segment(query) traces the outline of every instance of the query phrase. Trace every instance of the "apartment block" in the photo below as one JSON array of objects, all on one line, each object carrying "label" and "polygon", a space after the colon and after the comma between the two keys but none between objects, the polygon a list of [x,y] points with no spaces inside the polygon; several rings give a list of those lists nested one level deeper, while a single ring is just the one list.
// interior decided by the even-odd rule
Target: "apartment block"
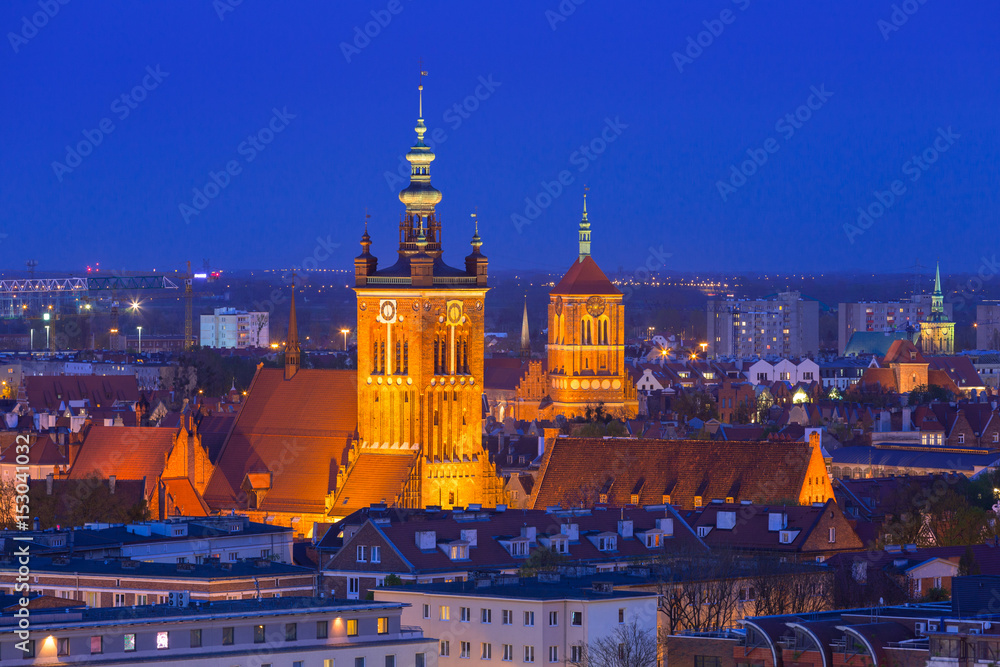
[{"label": "apartment block", "polygon": [[729,356],[738,358],[779,356],[786,357],[802,357],[817,353],[819,346],[818,324],[819,306],[817,301],[804,299],[799,291],[781,292],[773,298],[749,300],[730,298],[723,300],[710,300],[707,305],[707,338],[710,353],[716,356]]}]

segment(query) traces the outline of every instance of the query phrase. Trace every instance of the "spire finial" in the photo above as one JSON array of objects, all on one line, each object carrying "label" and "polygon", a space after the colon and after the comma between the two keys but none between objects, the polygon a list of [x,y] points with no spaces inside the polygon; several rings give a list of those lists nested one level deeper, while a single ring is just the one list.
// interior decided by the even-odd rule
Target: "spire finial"
[{"label": "spire finial", "polygon": [[588,220],[587,209],[587,193],[589,190],[588,186],[584,185],[583,206],[583,220]]},{"label": "spire finial", "polygon": [[299,343],[297,333],[297,320],[295,302],[295,278],[296,274],[293,270],[292,275],[291,296],[289,318],[288,332],[285,350],[285,363],[284,376],[286,380],[291,379],[299,369],[301,349]]},{"label": "spire finial", "polygon": [[428,72],[424,70],[422,62],[422,58],[420,58],[418,62],[419,66],[419,71],[420,73],[418,86],[419,108],[419,119],[423,119],[422,106],[422,93],[423,89],[422,80],[423,76],[427,76]]}]

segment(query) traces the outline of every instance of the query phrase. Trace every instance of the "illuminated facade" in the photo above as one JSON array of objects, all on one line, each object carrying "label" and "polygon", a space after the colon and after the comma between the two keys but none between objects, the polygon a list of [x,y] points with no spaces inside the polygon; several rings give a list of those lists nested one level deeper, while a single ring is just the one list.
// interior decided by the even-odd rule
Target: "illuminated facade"
[{"label": "illuminated facade", "polygon": [[[393,265],[379,270],[366,225],[360,257],[355,258],[358,356],[358,441],[349,453],[349,462],[334,505],[350,504],[351,486],[402,482],[403,489],[395,504],[408,507],[439,505],[446,508],[473,503],[492,505],[502,501],[502,487],[482,442],[482,400],[484,353],[484,309],[487,286],[487,259],[480,251],[482,243],[477,229],[463,270],[450,267],[442,261],[441,220],[435,209],[442,196],[431,184],[430,165],[436,156],[423,140],[426,129],[421,113],[416,126],[417,140],[406,156],[411,165],[411,181],[398,195],[406,210],[399,221],[398,258]],[[384,479],[390,470],[406,471],[402,480]]]},{"label": "illuminated facade", "polygon": [[927,319],[920,324],[919,344],[922,351],[930,355],[954,355],[954,343],[955,323],[945,314],[940,276],[940,269],[938,264],[936,274],[934,291],[931,298],[931,312]]},{"label": "illuminated facade", "polygon": [[625,368],[623,295],[603,273],[591,256],[591,230],[587,212],[585,195],[582,219],[579,226],[579,256],[561,280],[551,291],[548,309],[548,324],[547,365],[552,415],[571,417],[583,415],[587,408],[602,405],[606,412],[624,417],[635,417],[638,405],[634,386]]}]

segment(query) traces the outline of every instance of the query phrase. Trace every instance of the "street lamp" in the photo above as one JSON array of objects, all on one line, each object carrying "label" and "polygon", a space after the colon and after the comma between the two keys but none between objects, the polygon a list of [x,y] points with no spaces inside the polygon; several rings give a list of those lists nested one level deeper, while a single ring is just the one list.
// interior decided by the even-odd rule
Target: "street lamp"
[{"label": "street lamp", "polygon": [[347,337],[350,332],[350,329],[346,328],[341,328],[340,332],[344,337],[344,351],[348,350],[347,349]]},{"label": "street lamp", "polygon": [[138,354],[141,355],[141,342],[142,326],[137,326],[138,332]]}]

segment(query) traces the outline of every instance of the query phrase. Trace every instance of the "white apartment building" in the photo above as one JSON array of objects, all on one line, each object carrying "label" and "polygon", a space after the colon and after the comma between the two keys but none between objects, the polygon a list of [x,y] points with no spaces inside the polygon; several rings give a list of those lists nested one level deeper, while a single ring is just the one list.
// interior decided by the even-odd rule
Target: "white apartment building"
[{"label": "white apartment building", "polygon": [[772,299],[741,299],[709,300],[707,306],[707,339],[710,355],[742,358],[776,356],[789,357],[800,357],[818,353],[819,341],[818,328],[819,306],[818,301],[803,299],[799,291],[781,292]]},{"label": "white apartment building", "polygon": [[213,315],[201,315],[201,325],[200,344],[204,347],[237,349],[269,347],[269,317],[267,312],[256,312],[240,311],[233,308],[215,308]]},{"label": "white apartment building", "polygon": [[0,663],[24,665],[78,665],[141,664],[153,667],[182,665],[200,667],[240,665],[299,667],[436,667],[436,641],[424,637],[419,628],[401,626],[399,605],[337,601],[317,598],[270,598],[266,599],[197,603],[177,607],[153,606],[89,609],[31,609],[29,637],[21,647],[16,632],[17,618],[7,613],[0,623],[5,639],[0,646]]},{"label": "white apartment building", "polygon": [[551,665],[581,662],[585,648],[627,624],[635,623],[655,640],[657,629],[657,593],[613,590],[612,584],[550,575],[539,579],[500,578],[495,584],[486,580],[375,589],[375,601],[407,603],[402,612],[402,624],[421,626],[425,635],[438,638],[440,667],[463,667],[469,660],[526,665]]},{"label": "white apartment building", "polygon": [[[895,331],[903,329],[908,325],[915,327],[931,313],[932,294],[915,295],[912,299],[893,302],[874,302],[840,303],[838,309],[838,355],[844,355],[852,334],[858,331],[877,332]],[[950,321],[953,316],[953,303],[944,303],[944,311]]]},{"label": "white apartment building", "polygon": [[813,360],[806,358],[798,361],[787,359],[782,359],[775,362],[762,359],[752,364],[744,373],[750,383],[755,385],[765,382],[785,381],[793,385],[802,382],[808,383],[820,380],[819,365]]}]

